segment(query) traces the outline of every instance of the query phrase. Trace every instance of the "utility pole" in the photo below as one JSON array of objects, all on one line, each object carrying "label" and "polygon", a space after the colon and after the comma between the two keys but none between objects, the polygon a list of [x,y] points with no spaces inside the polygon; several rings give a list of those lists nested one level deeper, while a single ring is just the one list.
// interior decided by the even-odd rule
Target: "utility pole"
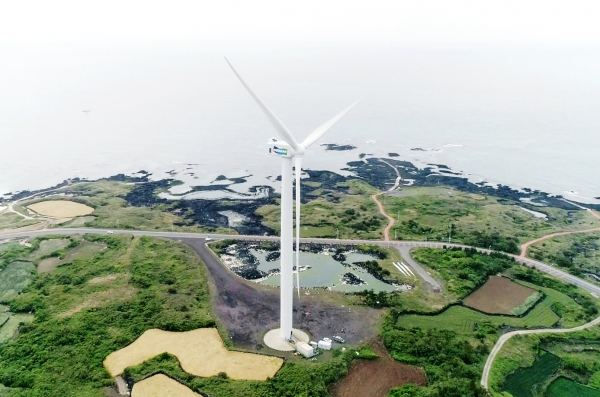
[{"label": "utility pole", "polygon": [[394,240],[397,240],[397,232],[398,231],[394,230]]},{"label": "utility pole", "polygon": [[399,222],[399,212],[400,212],[398,209],[397,219]]},{"label": "utility pole", "polygon": [[452,228],[452,224],[450,224],[449,227],[449,237],[448,242],[451,243],[451,236]]},{"label": "utility pole", "polygon": [[339,230],[340,229],[336,228],[337,239],[339,240]]}]

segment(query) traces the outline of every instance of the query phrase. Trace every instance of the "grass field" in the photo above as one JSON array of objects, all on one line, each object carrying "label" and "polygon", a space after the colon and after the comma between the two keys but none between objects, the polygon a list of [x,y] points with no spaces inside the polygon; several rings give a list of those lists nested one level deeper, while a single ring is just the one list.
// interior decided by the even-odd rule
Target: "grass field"
[{"label": "grass field", "polygon": [[[382,229],[387,225],[387,220],[379,213],[375,203],[370,196],[378,191],[365,183],[354,179],[346,184],[349,188],[349,194],[331,193],[336,197],[335,201],[315,195],[316,199],[302,205],[302,218],[301,237],[335,237],[339,234],[339,238],[374,239],[382,239]],[[280,226],[280,208],[279,204],[263,206],[255,212],[263,217],[263,224],[279,232]]]},{"label": "grass field", "polygon": [[[555,237],[530,246],[528,253],[529,257],[560,267],[577,275],[581,275],[581,273],[592,273],[600,276],[600,232],[590,233],[574,234]],[[600,280],[590,277],[589,280],[600,284]]]},{"label": "grass field", "polygon": [[404,315],[399,317],[397,325],[408,328],[417,327],[428,329],[436,328],[441,329],[447,329],[463,333],[475,332],[476,324],[488,322],[496,326],[507,325],[517,328],[550,327],[558,322],[561,319],[551,309],[552,300],[547,298],[540,302],[529,314],[522,318],[503,316],[489,316],[462,306],[453,306],[437,316],[413,315]]},{"label": "grass field", "polygon": [[557,371],[560,366],[560,358],[550,353],[543,352],[531,366],[526,368],[521,368],[506,378],[503,389],[509,392],[514,397],[534,397],[534,390],[540,390],[546,381]]},{"label": "grass field", "polygon": [[563,377],[559,377],[549,385],[549,386],[546,390],[545,397],[570,397],[574,396],[579,397],[600,397],[600,390],[590,388]]},{"label": "grass field", "polygon": [[18,313],[17,314],[9,313],[8,321],[6,321],[0,329],[0,344],[1,344],[11,339],[15,334],[21,323],[25,324],[30,323],[34,320],[34,316],[30,314]]},{"label": "grass field", "polygon": [[9,229],[21,227],[26,226],[37,223],[37,220],[27,220],[20,216],[12,212],[5,212],[0,215],[0,229]]},{"label": "grass field", "polygon": [[513,203],[490,196],[485,196],[462,192],[448,188],[404,187],[399,196],[390,196],[385,199],[385,211],[398,220],[391,232],[392,237],[395,231],[405,240],[426,240],[447,241],[449,233],[449,225],[454,224],[456,228],[452,237],[453,242],[462,242],[468,234],[474,231],[498,232],[502,236],[516,237],[520,243],[560,230],[586,229],[593,225],[600,226],[600,222],[585,211],[568,211],[556,208],[544,207],[537,210],[549,215],[549,221],[538,219],[524,211]]},{"label": "grass field", "polygon": [[132,389],[131,396],[134,397],[200,397],[200,395],[192,391],[192,390],[167,376],[162,374],[157,374],[136,383]]},{"label": "grass field", "polygon": [[47,201],[41,201],[27,206],[27,208],[41,215],[56,218],[70,218],[80,216],[89,215],[95,210],[87,205],[66,200],[49,200]]},{"label": "grass field", "polygon": [[178,359],[184,371],[195,376],[208,377],[215,376],[221,372],[225,372],[230,379],[245,380],[264,380],[275,375],[284,362],[281,358],[256,354],[230,351],[226,348],[216,328],[206,328],[180,333],[163,331],[156,329],[146,331],[142,336],[128,346],[111,354],[105,359],[104,364],[110,374],[114,377],[121,374],[127,367],[138,365],[151,358],[164,353],[170,353]]},{"label": "grass field", "polygon": [[536,290],[516,283],[507,278],[500,276],[491,276],[485,284],[475,291],[466,297],[463,301],[466,306],[480,310],[488,313],[505,314],[513,314],[514,310],[527,302],[529,298],[536,295]]},{"label": "grass field", "polygon": [[67,238],[54,238],[52,239],[44,240],[40,242],[38,250],[34,251],[31,256],[32,259],[37,259],[63,249],[67,247],[71,242],[71,240]]},{"label": "grass field", "polygon": [[21,261],[16,261],[9,264],[5,269],[0,272],[0,302],[8,301],[14,298],[30,283],[36,267],[31,262]]}]

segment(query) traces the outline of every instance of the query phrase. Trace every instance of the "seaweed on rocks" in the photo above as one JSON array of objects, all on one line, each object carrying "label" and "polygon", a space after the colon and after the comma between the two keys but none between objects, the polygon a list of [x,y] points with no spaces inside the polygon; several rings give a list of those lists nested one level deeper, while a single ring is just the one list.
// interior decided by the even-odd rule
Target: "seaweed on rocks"
[{"label": "seaweed on rocks", "polygon": [[343,255],[345,254],[341,252],[337,252],[331,257],[335,260],[339,262],[345,262],[346,260],[346,255]]},{"label": "seaweed on rocks", "polygon": [[342,283],[357,286],[366,285],[367,283],[354,274],[350,272],[347,272],[342,275],[341,279]]},{"label": "seaweed on rocks", "polygon": [[280,258],[281,253],[279,252],[281,251],[274,251],[276,252],[271,252],[266,255],[265,259],[267,262],[271,262],[275,261]]},{"label": "seaweed on rocks", "polygon": [[399,157],[399,154],[394,152],[391,152],[387,154],[389,155],[387,156],[392,157]]},{"label": "seaweed on rocks", "polygon": [[356,149],[357,147],[352,145],[348,145],[328,144],[322,144],[319,146],[325,146],[325,150],[341,151],[345,151],[352,150]]}]

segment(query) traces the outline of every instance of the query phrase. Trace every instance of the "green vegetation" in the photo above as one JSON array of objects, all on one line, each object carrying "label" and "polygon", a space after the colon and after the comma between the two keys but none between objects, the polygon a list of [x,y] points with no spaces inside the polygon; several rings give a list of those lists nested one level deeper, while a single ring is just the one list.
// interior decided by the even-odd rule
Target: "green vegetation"
[{"label": "green vegetation", "polygon": [[180,381],[191,389],[199,393],[204,393],[214,397],[264,397],[329,396],[327,386],[346,375],[352,361],[356,358],[373,359],[374,354],[370,349],[364,348],[357,350],[350,349],[343,353],[339,351],[336,357],[326,362],[314,363],[303,361],[285,363],[281,370],[272,378],[265,381],[253,381],[231,380],[224,373],[213,377],[205,378],[191,376],[182,370],[178,361],[175,357],[165,353],[134,367],[127,368],[124,375],[137,381],[142,379],[148,375],[160,371]]},{"label": "green vegetation", "polygon": [[550,327],[557,323],[561,318],[553,312],[551,308],[552,301],[546,298],[524,317],[518,317],[491,315],[487,315],[463,306],[452,306],[437,315],[423,315],[409,314],[399,317],[397,325],[408,328],[417,327],[425,329],[446,329],[462,333],[476,333],[481,325],[487,325],[492,326],[493,334],[500,326],[508,326],[517,328]]},{"label": "green vegetation", "polygon": [[[418,388],[416,396],[447,397],[459,397],[486,396],[485,391],[480,387],[479,382],[483,362],[489,352],[487,346],[473,338],[469,338],[449,330],[431,329],[425,330],[417,328],[405,328],[399,324],[394,314],[389,314],[385,319],[382,331],[383,342],[394,359],[409,364],[423,367],[427,375],[428,383],[427,388]],[[407,387],[394,390],[391,396],[414,395],[408,394]]]},{"label": "green vegetation", "polygon": [[6,302],[16,297],[30,282],[36,267],[31,262],[21,261],[16,261],[9,264],[4,270],[0,272],[0,302]]},{"label": "green vegetation", "polygon": [[551,383],[546,392],[546,397],[567,397],[571,396],[584,397],[600,397],[600,390],[587,387],[577,383],[569,379],[562,377],[560,377]]},{"label": "green vegetation", "polygon": [[458,248],[443,249],[421,248],[412,251],[413,258],[419,263],[432,269],[446,282],[446,290],[458,298],[462,298],[472,292],[485,283],[490,275],[501,273],[513,266],[515,263],[514,259],[500,253],[493,252],[490,254],[480,253],[473,249],[468,249],[462,250]]},{"label": "green vegetation", "polygon": [[[563,283],[556,279],[548,277],[536,269],[519,267],[521,268],[515,268],[512,273],[514,277],[520,280],[526,281],[536,285],[548,288],[562,293],[570,297],[582,307],[584,312],[583,317],[588,320],[590,320],[598,315],[599,311],[597,302],[591,298],[588,294],[580,292],[575,285]],[[560,311],[561,307],[557,305],[555,309]]]},{"label": "green vegetation", "polygon": [[542,351],[542,353],[532,366],[525,368],[521,368],[506,378],[503,388],[515,397],[532,397],[535,390],[541,390],[550,377],[557,371],[560,366],[560,358],[548,352]]},{"label": "green vegetation", "polygon": [[[547,263],[556,265],[577,276],[582,277],[586,274],[594,274],[600,277],[600,232],[588,233],[558,236],[530,246],[528,253],[530,257]],[[590,281],[600,282],[600,279],[596,279],[592,277]]]},{"label": "green vegetation", "polygon": [[543,293],[538,291],[528,297],[524,303],[518,306],[511,310],[511,314],[519,316],[523,314],[544,297]]},{"label": "green vegetation", "polygon": [[[15,299],[10,302],[11,312],[35,312],[35,322],[20,327],[18,337],[0,346],[0,383],[11,388],[9,396],[104,396],[102,388],[114,382],[103,368],[102,362],[107,355],[131,343],[147,329],[155,328],[180,331],[215,325],[208,313],[210,306],[205,271],[195,254],[186,246],[169,241],[144,237],[132,240],[131,236],[104,236],[85,235],[86,240],[104,243],[109,248],[88,259],[77,259],[50,272],[35,276],[34,281]],[[103,276],[115,276],[110,283],[101,282]]]},{"label": "green vegetation", "polygon": [[17,228],[26,226],[37,223],[39,222],[36,220],[27,220],[19,215],[12,212],[5,212],[0,215],[0,229],[6,229]]},{"label": "green vegetation", "polygon": [[[308,197],[315,197],[310,201],[302,205],[302,218],[301,237],[335,237],[339,234],[339,238],[368,239],[381,239],[383,227],[387,224],[386,220],[379,212],[375,203],[369,196],[378,191],[362,181],[353,180],[338,185],[349,190],[347,195],[338,191],[317,189],[310,193]],[[279,204],[263,206],[255,212],[263,218],[263,224],[279,232],[280,224],[280,209]]]},{"label": "green vegetation", "polygon": [[446,188],[404,187],[400,196],[392,196],[386,197],[384,206],[387,213],[398,220],[391,232],[392,237],[396,233],[402,240],[421,240],[448,241],[449,236],[455,242],[487,248],[506,252],[517,253],[519,244],[537,237],[560,230],[588,229],[590,224],[598,225],[598,222],[585,211],[570,211],[549,207],[535,208],[548,215],[548,221],[536,218],[516,206],[524,204],[489,196],[468,193]]}]

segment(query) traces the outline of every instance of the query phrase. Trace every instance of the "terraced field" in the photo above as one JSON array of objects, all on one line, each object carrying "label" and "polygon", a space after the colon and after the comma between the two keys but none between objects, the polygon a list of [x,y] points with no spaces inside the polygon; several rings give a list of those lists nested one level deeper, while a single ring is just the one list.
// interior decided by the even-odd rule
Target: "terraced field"
[{"label": "terraced field", "polygon": [[550,327],[558,322],[560,318],[557,314],[552,311],[551,306],[554,300],[546,298],[541,302],[527,315],[521,318],[506,316],[490,316],[462,306],[453,306],[437,316],[413,315],[400,316],[398,320],[398,325],[408,328],[417,327],[428,329],[435,328],[442,329],[448,329],[463,333],[468,332],[472,332],[476,329],[476,325],[486,321],[498,326],[506,325],[518,328],[545,327]]},{"label": "terraced field", "polygon": [[560,358],[550,353],[545,353],[538,358],[531,367],[520,369],[508,376],[504,385],[504,390],[508,391],[513,397],[531,397],[534,395],[532,391],[537,388],[539,389],[560,366]]},{"label": "terraced field", "polygon": [[561,377],[551,383],[549,387],[547,388],[545,396],[548,397],[567,397],[571,396],[584,397],[600,397],[600,390],[591,388],[577,383],[569,379]]}]

